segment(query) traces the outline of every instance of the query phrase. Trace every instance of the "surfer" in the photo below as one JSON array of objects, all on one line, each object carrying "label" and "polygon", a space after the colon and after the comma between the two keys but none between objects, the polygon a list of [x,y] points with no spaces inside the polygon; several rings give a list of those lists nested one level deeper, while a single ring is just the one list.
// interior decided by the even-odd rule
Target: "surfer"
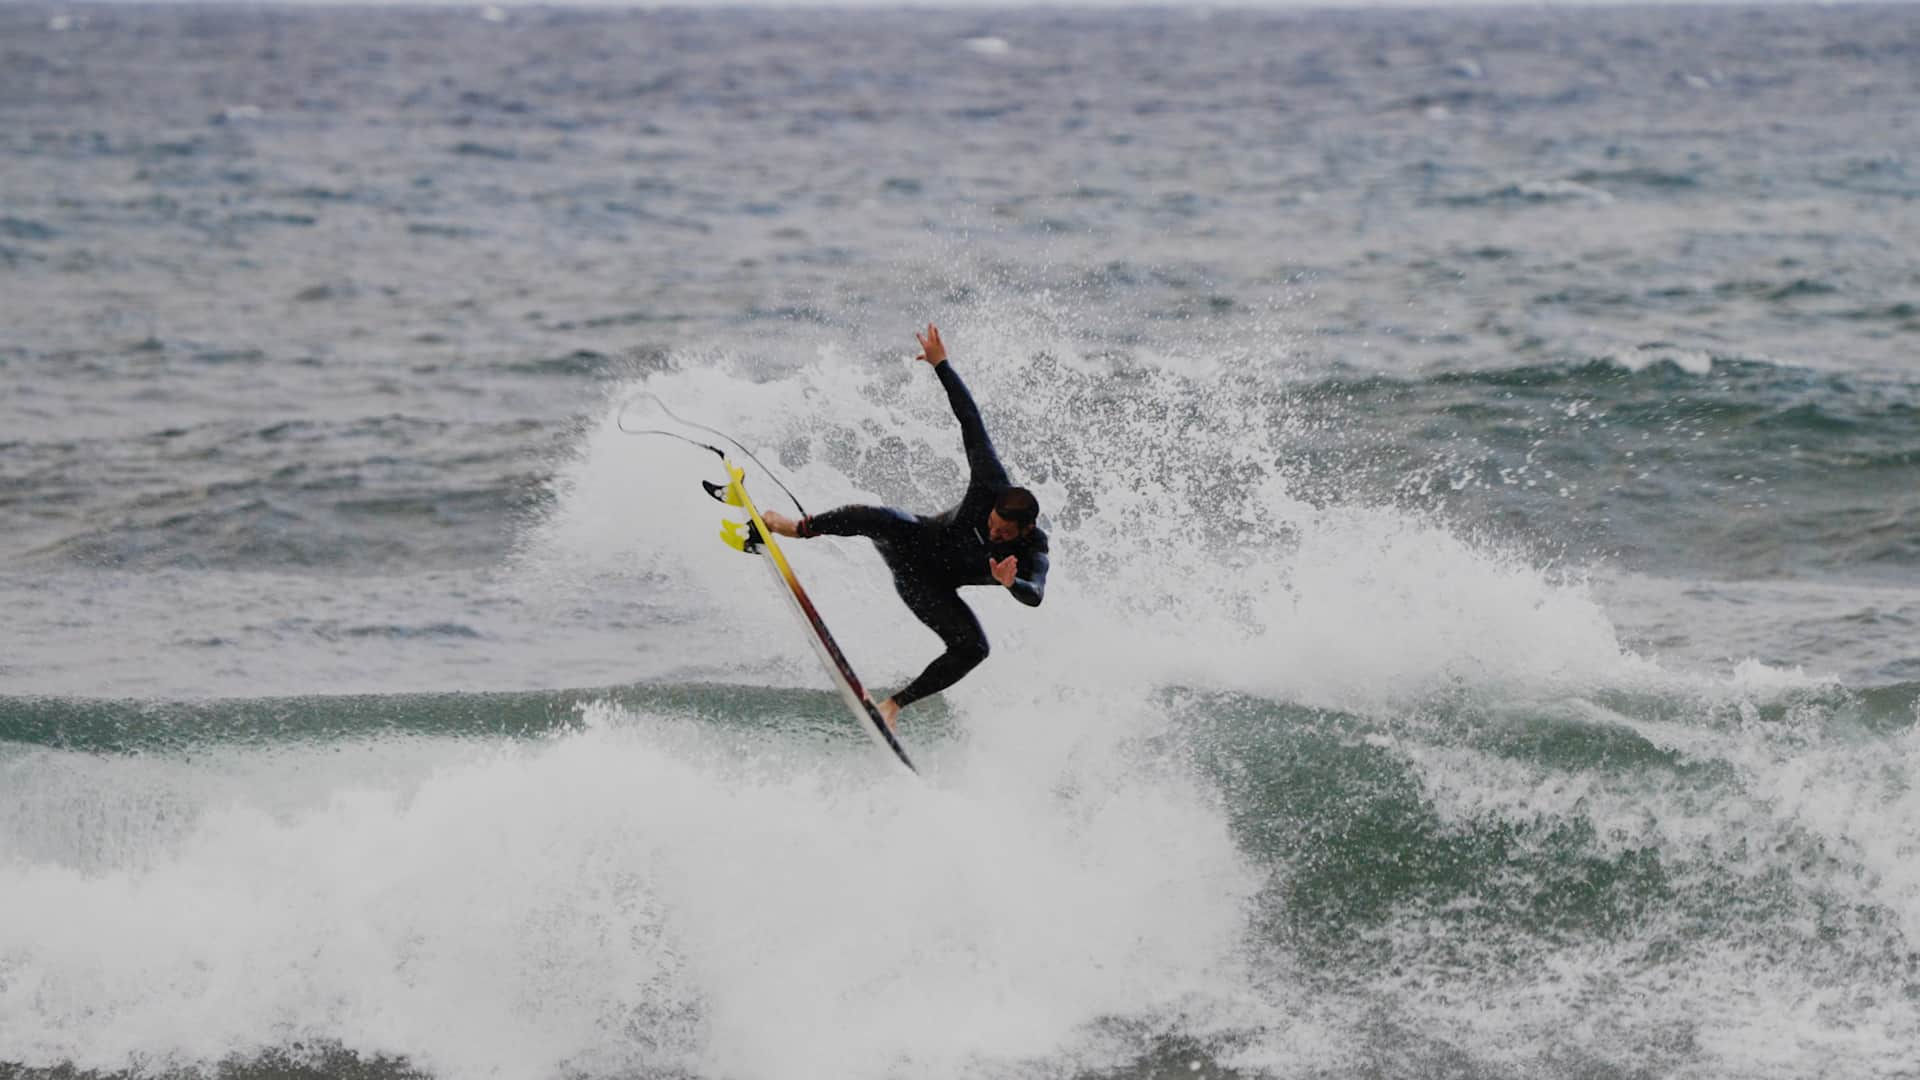
[{"label": "surfer", "polygon": [[941,638],[947,648],[911,682],[877,707],[890,728],[902,708],[951,686],[988,657],[989,645],[977,617],[956,592],[962,586],[999,585],[1030,608],[1042,602],[1048,565],[1048,537],[1037,527],[1038,503],[1031,491],[1012,484],[989,439],[978,408],[947,356],[937,328],[930,323],[924,334],[915,334],[922,350],[916,358],[934,367],[961,427],[970,473],[966,494],[953,510],[921,517],[895,508],[853,505],[795,520],[776,513],[762,513],[770,530],[785,537],[862,536],[871,539],[893,574],[896,590],[913,614]]}]

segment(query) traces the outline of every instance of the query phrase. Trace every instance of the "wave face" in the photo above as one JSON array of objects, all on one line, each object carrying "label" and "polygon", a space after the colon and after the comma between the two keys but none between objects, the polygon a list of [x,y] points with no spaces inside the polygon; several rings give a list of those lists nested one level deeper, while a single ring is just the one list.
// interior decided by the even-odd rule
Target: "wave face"
[{"label": "wave face", "polygon": [[1102,1075],[1416,1072],[1437,1058],[1478,1076],[1578,1062],[1620,1073],[1698,1068],[1785,1075],[1818,1053],[1857,1072],[1897,1074],[1915,1030],[1909,1003],[1917,880],[1909,864],[1918,684],[1859,694],[1832,689],[1681,695],[1650,691],[1496,698],[1464,691],[1369,715],[1181,686],[1140,698],[1046,687],[1043,700],[997,687],[997,705],[938,711],[912,728],[931,787],[884,771],[827,693],[701,684],[573,694],[257,700],[162,708],[7,701],[0,824],[9,915],[0,932],[9,1053],[91,1069],[222,1061],[241,1073],[301,1067],[442,1075],[975,1074],[1028,1067]]},{"label": "wave face", "polygon": [[[437,1080],[1120,1077],[1906,1077],[1920,1039],[1920,706],[1915,177],[1896,139],[1911,112],[1912,22],[1894,7],[1342,13],[342,10],[0,5],[3,306],[0,334],[0,1076],[433,1077]],[[754,491],[783,509],[769,471],[816,510],[852,501],[944,510],[965,483],[955,426],[907,331],[937,320],[1011,470],[1040,495],[1055,565],[1042,608],[969,593],[995,648],[984,668],[905,718],[924,784],[891,771],[853,727],[758,569],[718,543],[711,455],[619,428],[661,421],[640,392],[755,449]],[[901,606],[870,546],[828,538],[792,545],[793,562],[856,667],[882,691],[910,680],[939,646]]]}]

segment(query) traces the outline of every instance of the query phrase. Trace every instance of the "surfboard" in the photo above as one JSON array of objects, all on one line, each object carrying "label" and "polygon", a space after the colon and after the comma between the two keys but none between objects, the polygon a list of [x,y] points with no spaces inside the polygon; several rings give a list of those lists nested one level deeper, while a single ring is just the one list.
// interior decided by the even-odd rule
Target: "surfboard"
[{"label": "surfboard", "polygon": [[703,482],[709,494],[724,504],[745,510],[747,521],[722,519],[721,540],[734,550],[759,558],[767,565],[779,589],[805,630],[805,635],[856,722],[886,754],[910,772],[918,771],[894,731],[890,729],[809,597],[746,490],[744,470],[722,455],[729,479],[725,485]]}]

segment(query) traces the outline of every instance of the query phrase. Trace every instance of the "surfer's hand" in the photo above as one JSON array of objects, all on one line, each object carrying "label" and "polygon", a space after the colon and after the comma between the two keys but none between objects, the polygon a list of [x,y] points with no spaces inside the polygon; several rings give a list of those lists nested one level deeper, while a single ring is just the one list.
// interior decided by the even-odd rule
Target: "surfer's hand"
[{"label": "surfer's hand", "polygon": [[929,322],[925,334],[916,333],[916,338],[923,350],[916,358],[936,367],[948,358],[937,328]]},{"label": "surfer's hand", "polygon": [[780,536],[798,538],[799,534],[796,522],[777,512],[767,511],[761,513],[762,519],[771,531]]},{"label": "surfer's hand", "polygon": [[998,560],[989,560],[990,571],[994,579],[1004,587],[1011,587],[1014,583],[1017,570],[1017,557],[1011,555]]}]

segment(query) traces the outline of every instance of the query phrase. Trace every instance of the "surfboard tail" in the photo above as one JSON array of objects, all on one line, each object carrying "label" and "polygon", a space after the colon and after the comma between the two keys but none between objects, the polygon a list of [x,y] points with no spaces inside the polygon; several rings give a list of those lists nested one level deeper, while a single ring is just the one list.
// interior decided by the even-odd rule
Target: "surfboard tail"
[{"label": "surfboard tail", "polygon": [[739,521],[728,518],[722,518],[720,537],[722,542],[738,551],[751,554],[758,553],[764,542],[763,523],[744,490],[744,470],[728,461],[729,482],[724,485],[702,480],[702,485],[709,495],[723,504],[747,510],[749,520]]}]

